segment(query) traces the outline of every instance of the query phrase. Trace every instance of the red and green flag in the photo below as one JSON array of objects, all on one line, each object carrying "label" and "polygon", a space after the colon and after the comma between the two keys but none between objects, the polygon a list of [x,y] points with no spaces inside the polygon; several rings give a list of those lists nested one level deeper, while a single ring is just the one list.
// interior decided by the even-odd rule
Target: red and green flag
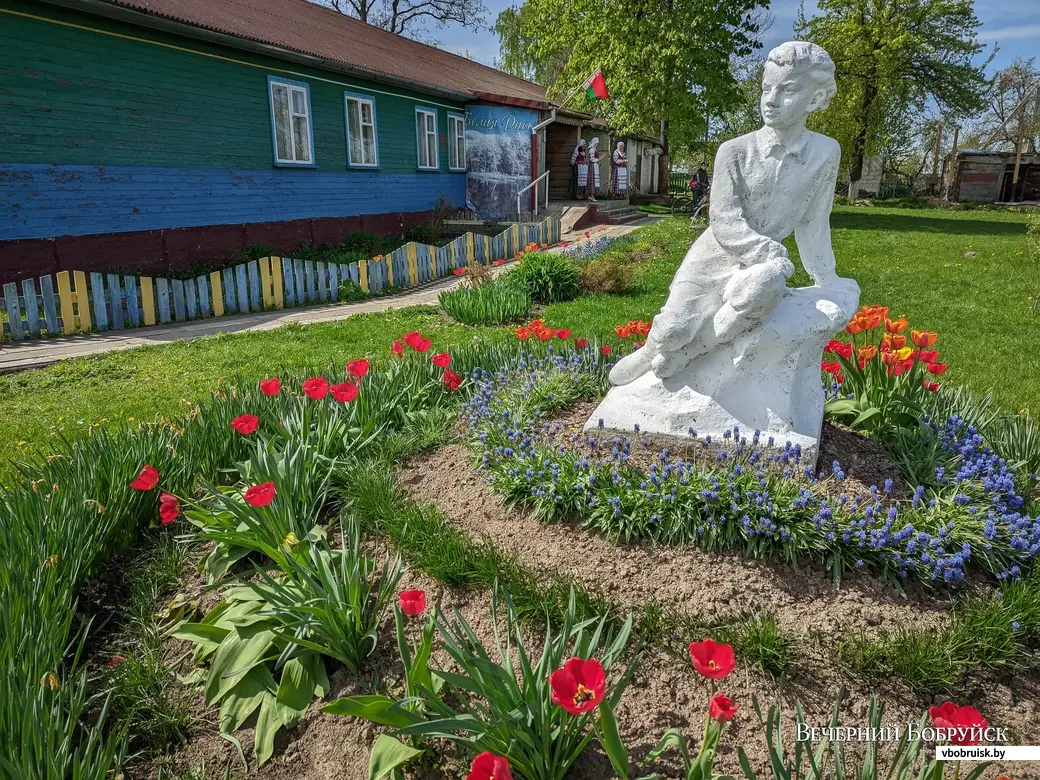
[{"label": "red and green flag", "polygon": [[588,97],[592,99],[609,99],[609,95],[605,79],[600,69],[597,69],[595,73],[587,79],[583,86]]}]

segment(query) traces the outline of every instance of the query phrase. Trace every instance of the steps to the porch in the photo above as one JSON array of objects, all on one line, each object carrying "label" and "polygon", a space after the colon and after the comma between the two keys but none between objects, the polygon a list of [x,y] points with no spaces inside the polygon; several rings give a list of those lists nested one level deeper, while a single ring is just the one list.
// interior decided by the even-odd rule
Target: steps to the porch
[{"label": "steps to the porch", "polygon": [[606,224],[624,224],[642,219],[645,215],[625,200],[604,200],[594,201],[582,200],[550,201],[547,208],[541,208],[536,216],[533,212],[525,212],[521,217],[521,221],[533,221],[549,216],[559,218],[563,232],[577,230],[591,225]]}]

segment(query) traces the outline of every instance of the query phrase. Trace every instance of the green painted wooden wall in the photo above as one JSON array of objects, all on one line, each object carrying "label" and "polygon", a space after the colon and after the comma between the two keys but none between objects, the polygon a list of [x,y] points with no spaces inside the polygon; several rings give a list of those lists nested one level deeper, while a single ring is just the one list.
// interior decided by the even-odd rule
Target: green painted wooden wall
[{"label": "green painted wooden wall", "polygon": [[[271,169],[273,158],[267,76],[272,75],[310,84],[316,163],[323,171],[347,169],[343,91],[371,94],[375,99],[381,172],[416,172],[416,137],[414,111],[418,104],[438,109],[441,171],[448,171],[447,111],[463,111],[463,105],[449,100],[204,43],[33,2],[0,0],[0,105],[5,141],[0,163],[26,163],[244,169]],[[240,64],[198,54],[213,54],[247,63]],[[156,42],[193,50],[181,51],[159,46]],[[44,21],[4,11],[43,17]],[[144,39],[140,41],[105,33]]]}]

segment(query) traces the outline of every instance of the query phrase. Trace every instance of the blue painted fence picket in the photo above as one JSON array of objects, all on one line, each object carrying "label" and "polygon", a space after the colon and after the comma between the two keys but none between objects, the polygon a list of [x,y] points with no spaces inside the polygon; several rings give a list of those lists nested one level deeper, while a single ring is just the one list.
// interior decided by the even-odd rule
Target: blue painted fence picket
[{"label": "blue painted fence picket", "polygon": [[[69,293],[81,312],[91,314],[86,326],[101,331],[141,327],[153,323],[166,323],[262,310],[272,298],[276,308],[342,301],[341,286],[350,284],[360,288],[364,278],[371,294],[452,276],[456,268],[464,268],[470,260],[486,264],[502,258],[511,258],[529,242],[557,243],[562,235],[559,219],[550,218],[536,224],[510,225],[496,236],[465,234],[440,247],[409,243],[381,258],[347,264],[332,264],[281,257],[281,291],[276,284],[262,293],[260,265],[275,272],[273,260],[254,261],[223,269],[214,277],[220,284],[212,284],[207,274],[188,280],[140,277],[92,272],[86,275],[85,289],[63,287],[50,275],[3,284],[0,307],[5,313],[0,337],[18,341],[69,334],[78,329],[78,321],[65,323],[62,310],[75,311],[64,296]],[[213,296],[220,293],[223,305],[214,306]]]}]

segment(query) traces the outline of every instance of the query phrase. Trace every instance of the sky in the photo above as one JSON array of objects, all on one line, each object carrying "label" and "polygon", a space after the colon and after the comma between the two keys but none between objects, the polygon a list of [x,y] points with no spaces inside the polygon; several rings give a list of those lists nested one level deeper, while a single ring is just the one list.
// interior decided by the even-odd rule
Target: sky
[{"label": "sky", "polygon": [[[975,0],[976,13],[982,23],[979,40],[988,46],[984,57],[990,53],[994,44],[998,44],[999,50],[990,70],[998,69],[1008,64],[1016,57],[1040,56],[1040,0]],[[468,30],[456,25],[431,32],[441,47],[470,57],[488,65],[493,64],[499,50],[497,36],[487,28],[480,30]],[[764,51],[793,37],[792,28],[802,0],[773,0],[770,7],[774,22],[764,41]],[[492,24],[499,12],[517,2],[513,0],[484,0],[489,10],[488,25]],[[815,0],[805,0],[806,12],[810,16],[816,9]]]}]

